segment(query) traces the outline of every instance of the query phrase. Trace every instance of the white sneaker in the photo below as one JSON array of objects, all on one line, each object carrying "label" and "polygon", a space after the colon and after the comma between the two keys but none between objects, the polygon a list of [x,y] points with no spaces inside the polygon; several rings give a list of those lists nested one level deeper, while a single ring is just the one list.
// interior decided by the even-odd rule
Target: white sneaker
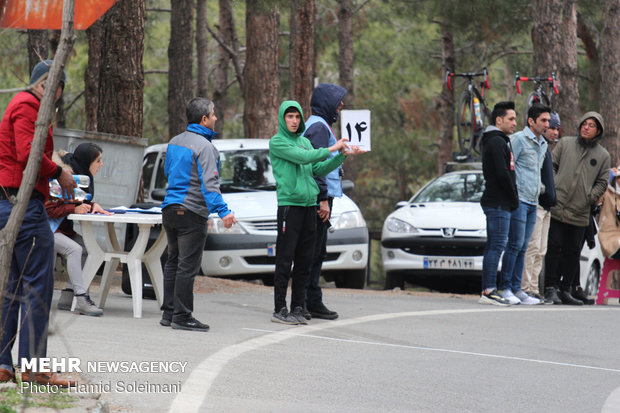
[{"label": "white sneaker", "polygon": [[541,304],[541,300],[538,299],[534,297],[530,296],[521,290],[514,295],[521,301],[522,305],[536,305]]},{"label": "white sneaker", "polygon": [[516,305],[521,304],[521,300],[513,294],[511,290],[499,290],[498,292],[500,296],[507,300],[508,300],[511,305]]}]

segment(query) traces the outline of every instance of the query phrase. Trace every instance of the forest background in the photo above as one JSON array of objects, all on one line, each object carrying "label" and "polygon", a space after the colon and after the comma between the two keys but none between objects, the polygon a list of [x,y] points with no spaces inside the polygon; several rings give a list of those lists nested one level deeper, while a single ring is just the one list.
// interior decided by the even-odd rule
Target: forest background
[{"label": "forest background", "polygon": [[[282,99],[297,99],[308,117],[311,89],[320,82],[338,83],[348,89],[345,108],[371,110],[373,151],[345,163],[345,176],[357,183],[351,197],[360,205],[374,239],[379,236],[383,220],[398,201],[407,199],[428,180],[442,171],[457,147],[455,140],[455,101],[466,83],[457,81],[452,92],[444,84],[445,69],[461,72],[489,68],[491,87],[485,97],[490,106],[501,100],[515,100],[520,113],[532,85],[522,84],[523,95],[517,95],[514,85],[515,70],[526,76],[558,74],[560,93],[555,105],[562,118],[563,135],[576,134],[577,120],[588,109],[602,112],[607,126],[603,143],[618,163],[618,126],[620,122],[620,0],[495,0],[428,1],[422,0],[120,0],[90,29],[79,32],[66,68],[68,79],[57,119],[58,126],[143,137],[151,144],[166,142],[185,127],[185,102],[196,95],[215,99],[220,138],[270,138],[277,128],[277,110]],[[31,68],[42,58],[53,58],[58,31],[0,31],[0,89],[12,89],[26,86]],[[0,111],[5,109],[13,93],[0,93]]]}]

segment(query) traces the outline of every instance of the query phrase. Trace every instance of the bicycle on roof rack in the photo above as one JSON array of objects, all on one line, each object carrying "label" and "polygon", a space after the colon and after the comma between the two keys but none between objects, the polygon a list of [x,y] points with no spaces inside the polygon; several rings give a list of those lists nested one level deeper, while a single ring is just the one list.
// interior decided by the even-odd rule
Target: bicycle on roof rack
[{"label": "bicycle on roof rack", "polygon": [[[485,126],[489,124],[491,114],[484,99],[485,89],[490,89],[489,78],[486,66],[482,72],[474,72],[456,73],[446,70],[446,81],[449,89],[452,90],[452,78],[457,77],[461,77],[466,78],[468,82],[465,90],[461,93],[458,104],[456,118],[457,134],[460,153],[455,155],[455,160],[467,160],[478,157],[481,151],[481,139]],[[474,79],[482,76],[484,80],[480,82],[480,89],[477,88]]]},{"label": "bicycle on roof rack", "polygon": [[[515,74],[515,85],[518,94],[521,94],[520,82],[525,81],[530,81],[534,83],[534,90],[527,96],[524,114],[525,120],[525,125],[527,125],[527,114],[529,110],[534,103],[541,103],[551,108],[552,111],[555,110],[553,96],[559,94],[555,72],[551,72],[551,75],[547,77],[526,77],[520,76],[518,70]],[[549,94],[545,89],[546,84]]]}]

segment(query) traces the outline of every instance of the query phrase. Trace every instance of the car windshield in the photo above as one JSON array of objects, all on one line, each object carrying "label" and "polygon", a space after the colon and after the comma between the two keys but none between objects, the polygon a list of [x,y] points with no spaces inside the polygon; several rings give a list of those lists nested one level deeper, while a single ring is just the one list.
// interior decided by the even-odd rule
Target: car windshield
[{"label": "car windshield", "polygon": [[241,150],[220,151],[220,188],[223,193],[255,191],[272,191],[276,189],[276,184],[269,156],[269,149],[259,149],[253,150],[239,149]]},{"label": "car windshield", "polygon": [[480,202],[481,197],[484,190],[484,178],[482,173],[472,173],[450,174],[439,177],[427,186],[419,193],[410,200],[411,203],[436,202]]}]

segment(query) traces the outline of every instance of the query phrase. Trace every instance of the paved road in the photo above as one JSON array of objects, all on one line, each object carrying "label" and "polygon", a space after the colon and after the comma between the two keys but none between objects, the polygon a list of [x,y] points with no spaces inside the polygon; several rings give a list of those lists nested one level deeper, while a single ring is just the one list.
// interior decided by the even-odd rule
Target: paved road
[{"label": "paved road", "polygon": [[[131,318],[131,299],[121,294],[109,294],[104,317],[94,318],[58,312],[53,316],[58,330],[49,340],[48,354],[59,357],[79,357],[83,364],[94,361],[156,362],[161,361],[187,362],[185,372],[153,373],[143,372],[113,373],[100,370],[83,373],[94,386],[104,387],[103,395],[114,411],[131,412],[408,412],[620,412],[620,306],[585,307],[547,306],[502,308],[478,305],[474,296],[391,294],[387,293],[326,291],[325,301],[342,315],[337,322],[314,320],[307,326],[286,326],[270,322],[273,295],[261,288],[253,292],[196,294],[195,315],[212,326],[209,333],[184,332],[158,326],[160,314],[154,301],[144,301],[143,319]],[[152,392],[158,387],[171,393]]]}]

